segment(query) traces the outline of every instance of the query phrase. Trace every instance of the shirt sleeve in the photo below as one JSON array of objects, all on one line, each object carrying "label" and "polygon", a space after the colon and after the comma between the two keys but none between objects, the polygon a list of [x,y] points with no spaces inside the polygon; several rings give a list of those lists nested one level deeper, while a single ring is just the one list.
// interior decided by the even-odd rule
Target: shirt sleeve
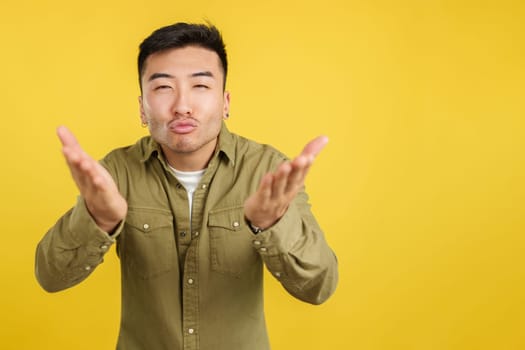
[{"label": "shirt sleeve", "polygon": [[79,197],[76,205],[63,216],[58,221],[46,234],[37,246],[35,262],[35,275],[41,286],[48,292],[56,292],[78,284],[90,275],[99,264],[103,262],[103,258],[122,230],[124,221],[120,223],[115,231],[111,236],[97,226],[86,207],[83,197]]},{"label": "shirt sleeve", "polygon": [[286,213],[276,224],[264,231],[254,236],[253,245],[258,251],[268,269],[281,283],[289,293],[299,299],[312,304],[320,304],[327,300],[335,291],[338,280],[338,265],[336,256],[327,243],[319,226],[310,210],[307,193],[301,191],[290,205]]}]

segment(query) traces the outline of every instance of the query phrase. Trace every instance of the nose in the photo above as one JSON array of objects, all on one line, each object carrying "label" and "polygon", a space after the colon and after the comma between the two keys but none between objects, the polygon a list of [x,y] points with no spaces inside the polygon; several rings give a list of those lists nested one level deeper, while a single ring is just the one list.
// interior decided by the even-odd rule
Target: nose
[{"label": "nose", "polygon": [[191,116],[192,112],[191,103],[191,97],[189,92],[184,89],[179,89],[179,90],[176,95],[175,98],[173,109],[174,114],[180,116]]}]

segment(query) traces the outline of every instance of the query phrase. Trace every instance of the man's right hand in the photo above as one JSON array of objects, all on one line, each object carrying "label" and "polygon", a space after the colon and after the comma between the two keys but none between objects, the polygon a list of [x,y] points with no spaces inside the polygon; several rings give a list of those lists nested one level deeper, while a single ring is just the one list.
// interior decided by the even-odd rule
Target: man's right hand
[{"label": "man's right hand", "polygon": [[116,227],[125,217],[127,213],[127,203],[118,190],[116,184],[111,176],[105,168],[87,154],[80,146],[74,135],[64,125],[57,128],[57,134],[62,144],[62,151],[69,167],[73,178],[79,190],[85,201],[87,208],[94,220],[100,228],[106,232],[111,233]]}]

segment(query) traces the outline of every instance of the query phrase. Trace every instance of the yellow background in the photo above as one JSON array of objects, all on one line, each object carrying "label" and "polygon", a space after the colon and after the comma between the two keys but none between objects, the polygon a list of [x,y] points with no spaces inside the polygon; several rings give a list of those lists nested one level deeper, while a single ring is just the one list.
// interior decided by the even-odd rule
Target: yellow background
[{"label": "yellow background", "polygon": [[274,350],[303,349],[525,349],[524,201],[525,197],[525,6],[523,1],[369,1],[335,0],[313,1],[252,1],[230,0],[177,1],[93,0],[88,2],[25,0],[3,0],[0,6],[0,98],[2,110],[1,244],[0,349],[112,349],[115,345],[119,322],[120,296],[118,259],[112,250],[104,263],[86,282],[62,293],[48,294],[39,288],[33,275],[34,249],[43,234],[74,202],[77,192],[60,153],[54,127],[61,124],[69,125],[89,153],[98,158],[115,147],[130,144],[146,133],[140,126],[137,102],[138,89],[135,64],[138,43],[155,28],[177,21],[211,20],[224,32],[231,63],[228,87],[232,94],[230,130],[275,146],[291,156],[299,152],[306,141],[321,133],[332,139],[312,169],[307,185],[315,213],[340,261],[340,286],[328,303],[315,307],[293,300],[271,277],[266,280],[266,310],[271,340]]}]

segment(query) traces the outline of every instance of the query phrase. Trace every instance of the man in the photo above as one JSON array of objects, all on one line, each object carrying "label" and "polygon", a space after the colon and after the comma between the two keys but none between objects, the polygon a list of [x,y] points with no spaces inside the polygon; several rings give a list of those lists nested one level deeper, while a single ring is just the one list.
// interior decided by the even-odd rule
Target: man
[{"label": "man", "polygon": [[115,241],[121,264],[122,286],[122,311],[117,349],[179,349],[248,350],[269,348],[263,310],[263,263],[291,295],[313,304],[323,303],[334,291],[337,283],[337,262],[310,210],[303,188],[304,178],[315,157],[328,141],[323,136],[309,143],[298,157],[290,161],[272,147],[255,143],[229,132],[223,121],[229,117],[230,94],[225,90],[227,59],[221,35],[214,26],[179,23],[156,30],[141,44],[138,63],[141,92],[139,99],[142,124],[149,128],[151,136],[140,139],[135,145],[112,151],[99,163],[84,152],[71,132],[64,127],[57,128],[64,156],[81,194],[76,205],[53,226],[38,245],[36,257],[36,277],[44,289],[53,292],[73,286],[89,276]]}]

